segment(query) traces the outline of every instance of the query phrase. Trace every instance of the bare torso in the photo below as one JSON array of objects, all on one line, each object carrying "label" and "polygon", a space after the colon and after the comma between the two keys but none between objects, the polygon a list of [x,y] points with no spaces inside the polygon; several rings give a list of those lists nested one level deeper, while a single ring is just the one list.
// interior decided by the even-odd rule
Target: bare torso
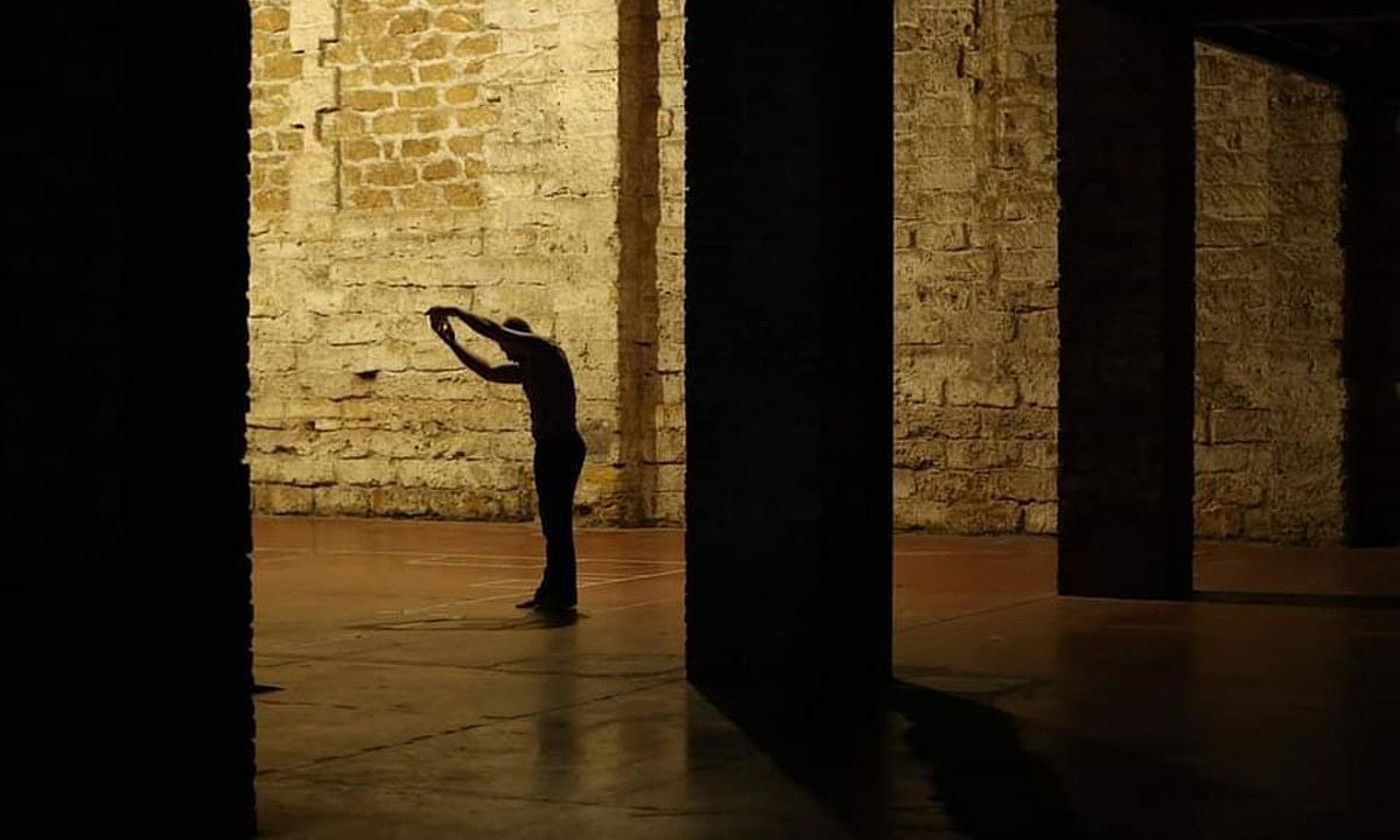
[{"label": "bare torso", "polygon": [[571,437],[577,434],[576,417],[576,390],[573,376],[566,354],[556,343],[542,340],[540,347],[520,362],[522,383],[530,408],[532,434],[537,441]]}]

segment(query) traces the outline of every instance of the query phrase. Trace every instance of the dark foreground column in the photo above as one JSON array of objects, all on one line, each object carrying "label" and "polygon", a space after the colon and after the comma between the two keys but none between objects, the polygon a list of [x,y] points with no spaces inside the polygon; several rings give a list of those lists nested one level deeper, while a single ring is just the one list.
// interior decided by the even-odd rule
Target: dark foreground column
[{"label": "dark foreground column", "polygon": [[1347,390],[1346,435],[1344,444],[1347,541],[1354,546],[1384,546],[1400,544],[1400,329],[1400,226],[1395,220],[1400,216],[1400,98],[1350,91],[1347,96],[1348,136],[1344,172],[1346,197],[1342,235],[1346,258],[1345,322],[1343,349],[1343,373]]},{"label": "dark foreground column", "polygon": [[81,1],[18,7],[7,23],[16,36],[0,58],[8,78],[27,80],[7,88],[15,126],[9,158],[19,164],[8,190],[4,345],[9,389],[0,411],[6,433],[4,478],[8,494],[0,575],[0,648],[4,655],[7,783],[3,834],[14,837],[246,837],[254,826],[248,477],[242,464],[247,389],[247,181],[250,20],[246,3],[154,4],[140,8]]},{"label": "dark foreground column", "polygon": [[892,22],[889,4],[854,3],[831,15],[822,4],[705,1],[689,5],[687,106],[687,663],[690,680],[727,708],[759,722],[870,701],[884,687],[890,670],[892,374]]},{"label": "dark foreground column", "polygon": [[1092,0],[1064,0],[1057,11],[1059,111],[1060,266],[1059,589],[1065,595],[1183,599],[1191,592],[1192,480],[1194,156],[1193,143],[1193,40],[1186,21],[1150,16]]}]

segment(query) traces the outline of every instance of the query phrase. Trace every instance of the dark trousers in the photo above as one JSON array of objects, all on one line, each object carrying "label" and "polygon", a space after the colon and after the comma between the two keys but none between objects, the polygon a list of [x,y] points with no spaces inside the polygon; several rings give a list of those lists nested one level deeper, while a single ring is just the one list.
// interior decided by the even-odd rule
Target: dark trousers
[{"label": "dark trousers", "polygon": [[581,437],[576,434],[570,437],[535,441],[534,472],[543,534],[546,542],[546,562],[542,581],[535,593],[537,598],[573,605],[577,600],[577,577],[572,521],[574,495],[584,460],[585,446]]}]

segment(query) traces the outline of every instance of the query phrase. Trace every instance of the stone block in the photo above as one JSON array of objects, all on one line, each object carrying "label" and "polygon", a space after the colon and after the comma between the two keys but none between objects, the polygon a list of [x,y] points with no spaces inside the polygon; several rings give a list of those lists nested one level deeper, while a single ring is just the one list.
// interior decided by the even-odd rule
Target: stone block
[{"label": "stone block", "polygon": [[1036,534],[1051,534],[1056,533],[1058,525],[1058,504],[1053,503],[1026,504],[1023,515],[1024,529],[1027,533]]}]

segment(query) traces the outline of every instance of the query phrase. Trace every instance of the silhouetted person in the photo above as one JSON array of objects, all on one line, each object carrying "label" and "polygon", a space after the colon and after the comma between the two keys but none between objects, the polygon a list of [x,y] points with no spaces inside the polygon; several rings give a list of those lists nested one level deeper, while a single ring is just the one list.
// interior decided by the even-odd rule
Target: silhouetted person
[{"label": "silhouetted person", "polygon": [[[516,606],[556,612],[573,608],[577,601],[576,563],[572,529],[573,498],[585,456],[585,446],[575,424],[576,394],[572,372],[566,354],[556,343],[533,333],[524,319],[512,317],[499,324],[456,307],[432,307],[427,312],[433,329],[467,367],[491,383],[521,383],[528,401],[535,447],[533,465],[543,533],[546,543],[546,562],[542,580],[533,597]],[[476,332],[497,343],[511,362],[495,366],[458,345],[448,318],[455,316]]]}]

